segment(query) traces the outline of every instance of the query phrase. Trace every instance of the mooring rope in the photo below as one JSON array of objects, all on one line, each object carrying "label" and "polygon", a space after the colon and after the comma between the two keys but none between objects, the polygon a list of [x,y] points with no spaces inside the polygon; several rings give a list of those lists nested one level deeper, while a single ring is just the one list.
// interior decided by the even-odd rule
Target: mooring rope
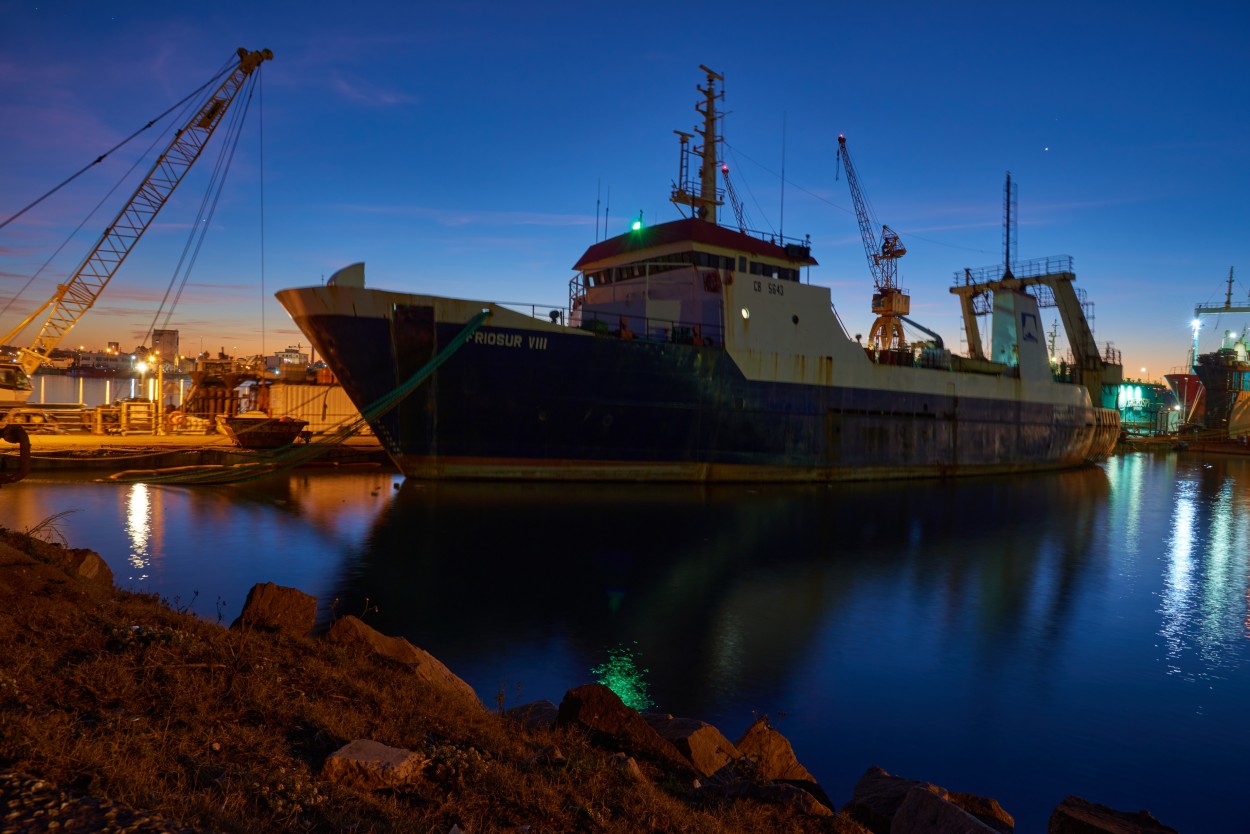
[{"label": "mooring rope", "polygon": [[303,445],[292,444],[269,453],[261,453],[256,461],[230,466],[185,466],[163,473],[159,470],[139,473],[119,473],[111,479],[127,483],[226,484],[259,479],[303,465],[327,453],[331,447],[339,446],[366,424],[382,416],[398,405],[469,340],[472,335],[493,312],[485,307],[433,358],[406,381],[362,410],[359,418],[347,418],[334,426],[331,431],[314,441]]}]

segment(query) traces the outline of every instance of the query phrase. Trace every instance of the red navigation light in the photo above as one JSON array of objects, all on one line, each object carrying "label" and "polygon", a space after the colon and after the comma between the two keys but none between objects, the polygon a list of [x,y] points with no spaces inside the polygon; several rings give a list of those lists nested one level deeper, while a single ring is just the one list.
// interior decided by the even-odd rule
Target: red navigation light
[{"label": "red navigation light", "polygon": [[722,167],[722,173],[726,173],[727,174],[729,170],[729,168],[727,164],[723,164]]}]

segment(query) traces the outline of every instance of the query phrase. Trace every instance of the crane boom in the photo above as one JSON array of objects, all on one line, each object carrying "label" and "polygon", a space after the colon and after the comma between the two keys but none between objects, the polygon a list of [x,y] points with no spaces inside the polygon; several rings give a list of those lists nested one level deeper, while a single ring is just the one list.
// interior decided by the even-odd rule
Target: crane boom
[{"label": "crane boom", "polygon": [[882,223],[882,240],[878,243],[874,229],[877,224],[861,191],[855,169],[851,160],[844,135],[840,135],[838,154],[844,165],[866,254],[877,290],[880,291],[897,288],[897,270],[896,259],[907,253],[906,249],[895,232]]},{"label": "crane boom", "polygon": [[740,232],[747,233],[747,225],[745,209],[734,187],[729,175],[729,166],[726,164],[722,164],[721,169],[726,187],[726,191],[730,199],[731,204],[738,226]]},{"label": "crane boom", "polygon": [[874,229],[875,221],[871,215],[859,186],[857,176],[847,148],[845,136],[839,134],[838,140],[839,144],[838,155],[844,167],[863,243],[875,285],[879,287],[884,283]]},{"label": "crane boom", "polygon": [[[262,62],[273,58],[271,50],[250,51],[238,48],[239,64],[179,131],[134,193],[72,276],[41,309],[52,308],[33,343],[19,351],[18,363],[28,375],[33,374],[51,351],[92,306],[201,152],[246,80]],[[28,318],[9,338],[24,328]]]},{"label": "crane boom", "polygon": [[861,191],[855,170],[847,149],[845,135],[838,135],[839,157],[844,165],[865,251],[873,278],[875,290],[872,301],[872,311],[878,315],[869,333],[869,344],[881,349],[905,347],[905,338],[901,322],[910,311],[909,297],[898,285],[896,260],[906,254],[906,249],[896,233],[887,226],[881,224],[882,236],[878,243],[874,229],[877,224]]}]

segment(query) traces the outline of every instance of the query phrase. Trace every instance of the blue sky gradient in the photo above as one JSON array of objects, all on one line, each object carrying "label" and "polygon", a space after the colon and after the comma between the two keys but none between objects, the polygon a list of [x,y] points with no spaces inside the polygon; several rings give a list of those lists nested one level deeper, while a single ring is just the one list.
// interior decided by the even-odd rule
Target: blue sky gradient
[{"label": "blue sky gradient", "polygon": [[[384,4],[344,3],[91,4],[0,1],[0,223],[206,81],[239,47],[272,49],[209,234],[169,324],[181,331],[183,351],[272,352],[303,340],[271,295],[282,288],[319,282],[350,262],[365,261],[370,286],[491,300],[565,305],[571,266],[604,228],[619,234],[640,211],[648,224],[680,216],[667,199],[679,163],[674,129],[692,130],[702,63],[725,75],[727,157],[753,228],[813,238],[812,282],[830,286],[838,313],[851,333],[868,331],[872,287],[847,187],[834,155],[843,132],[876,217],[899,232],[909,251],[898,268],[916,319],[960,347],[957,303],[947,291],[957,270],[1001,262],[1004,173],[1018,183],[1019,258],[1067,254],[1093,307],[1096,338],[1121,350],[1127,375],[1155,377],[1186,362],[1193,305],[1222,301],[1229,266],[1236,266],[1235,303],[1247,303],[1250,280],[1250,94],[1250,13],[1236,3],[1021,3],[752,5],[543,3]],[[82,259],[136,182],[120,190],[16,301],[9,302],[151,142],[154,129],[0,232],[0,334],[40,304]],[[93,347],[139,344],[172,280],[218,149],[218,136],[68,342]],[[1214,345],[1213,331],[1244,325],[1250,316],[1224,317],[1205,326],[1204,350]]]}]

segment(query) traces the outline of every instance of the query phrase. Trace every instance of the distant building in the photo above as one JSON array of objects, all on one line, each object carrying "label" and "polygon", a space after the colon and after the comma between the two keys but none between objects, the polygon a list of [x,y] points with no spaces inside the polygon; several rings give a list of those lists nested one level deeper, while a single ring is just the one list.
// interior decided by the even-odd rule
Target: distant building
[{"label": "distant building", "polygon": [[152,340],[152,350],[159,352],[165,362],[176,364],[180,355],[179,336],[179,330],[154,330]]},{"label": "distant building", "polygon": [[100,351],[83,350],[79,353],[78,368],[114,372],[118,373],[129,372],[133,365],[133,357],[129,354],[120,353],[117,349],[117,342],[111,342],[108,350]]},{"label": "distant building", "polygon": [[302,352],[301,346],[289,346],[285,350],[277,351],[271,356],[265,357],[265,371],[281,374],[284,369],[292,366],[305,367],[309,361],[309,355]]}]

